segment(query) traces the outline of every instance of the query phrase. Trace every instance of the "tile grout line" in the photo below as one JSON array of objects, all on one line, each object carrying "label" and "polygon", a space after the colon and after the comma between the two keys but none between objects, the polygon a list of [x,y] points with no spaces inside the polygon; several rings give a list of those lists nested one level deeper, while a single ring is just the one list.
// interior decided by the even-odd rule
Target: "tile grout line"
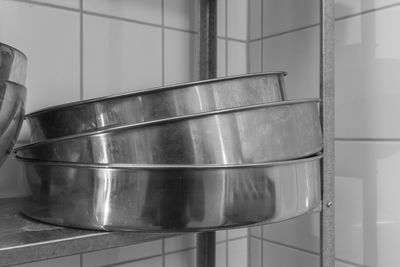
[{"label": "tile grout line", "polygon": [[260,228],[261,236],[260,241],[261,239],[261,246],[260,244],[261,253],[260,258],[261,266],[264,266],[264,253],[263,255],[264,249],[264,245],[263,238],[264,232],[263,225],[261,225]]},{"label": "tile grout line", "polygon": [[247,266],[250,267],[251,267],[251,259],[250,254],[251,256],[251,244],[250,231],[248,231],[247,240]]},{"label": "tile grout line", "polygon": [[[263,267],[264,265],[264,243],[262,237],[263,239],[264,233],[264,229],[262,224],[260,227],[261,240],[260,249],[261,250],[260,257],[261,266]],[[260,36],[263,36],[264,26],[264,0],[259,0],[261,1],[261,5],[260,10],[261,8],[260,25]],[[263,72],[264,70],[264,39],[261,39],[260,52],[260,66],[261,70],[259,71]],[[251,235],[251,231],[249,234]],[[251,42],[250,40],[249,44]]]},{"label": "tile grout line", "polygon": [[[263,72],[264,70],[264,51],[263,47],[264,45],[264,41],[265,40],[261,39],[260,57],[261,58],[260,62],[261,67],[260,65],[261,70],[259,71]],[[261,8],[260,6],[261,11],[260,24],[261,22],[260,28],[261,36],[263,35],[264,27],[263,22],[264,24],[264,16],[263,12],[264,4],[264,0],[261,0]]]},{"label": "tile grout line", "polygon": [[341,262],[349,265],[353,265],[355,267],[365,267],[367,266],[363,265],[349,261],[338,259],[340,258],[335,258],[335,261]]},{"label": "tile grout line", "polygon": [[251,18],[250,10],[251,0],[247,0],[247,31],[246,48],[246,73],[249,74],[250,72],[250,48],[249,44],[250,36],[250,16]]},{"label": "tile grout line", "polygon": [[400,142],[400,138],[335,138],[335,141],[348,142]]},{"label": "tile grout line", "polygon": [[80,267],[83,267],[83,255],[84,254],[80,253]]},{"label": "tile grout line", "polygon": [[162,74],[162,86],[165,86],[165,26],[165,1],[163,0],[161,2],[161,21],[162,25],[161,32],[161,56]]},{"label": "tile grout line", "polygon": [[[385,6],[371,9],[360,12],[358,12],[354,14],[344,16],[336,18],[335,22],[341,21],[352,18],[357,17],[368,14],[384,10],[393,8],[398,7],[400,6],[400,3],[395,3]],[[320,25],[318,24],[320,23],[315,23],[313,24],[307,25],[302,27],[296,28],[278,33],[273,34],[262,37],[249,40],[249,42],[254,42],[262,40],[269,39],[280,36],[312,28]]]},{"label": "tile grout line", "polygon": [[19,2],[29,4],[34,4],[39,6],[43,6],[51,8],[59,9],[67,11],[73,11],[78,12],[80,11],[79,8],[75,8],[63,6],[58,5],[54,4],[39,2],[32,0],[12,0],[15,2]]},{"label": "tile grout line", "polygon": [[396,3],[395,3],[380,7],[370,9],[366,10],[353,14],[347,15],[340,17],[336,18],[335,21],[339,21],[344,20],[346,19],[355,17],[360,16],[367,14],[392,8],[398,7],[400,6],[400,2]]},{"label": "tile grout line", "polygon": [[228,265],[229,257],[229,248],[228,244],[229,246],[228,235],[228,230],[225,230],[225,238],[226,242],[225,247],[225,265],[229,267]]},{"label": "tile grout line", "polygon": [[[228,38],[228,0],[225,0],[225,33],[225,37]],[[225,39],[225,76],[228,76],[228,39]]]},{"label": "tile grout line", "polygon": [[[161,0],[161,27],[162,25],[161,32],[161,81],[163,87],[165,84],[165,22],[165,1]],[[165,243],[165,239],[162,239],[162,259],[161,257],[162,263],[162,267],[166,267],[166,254]]]},{"label": "tile grout line", "polygon": [[83,100],[84,96],[84,58],[83,60],[84,54],[84,29],[83,22],[84,24],[83,17],[83,0],[79,0],[80,10],[79,14],[80,18],[80,63],[79,61],[80,67],[80,92],[80,100]]},{"label": "tile grout line", "polygon": [[313,251],[309,250],[294,246],[283,243],[276,241],[264,238],[256,237],[257,236],[252,236],[252,238],[263,241],[283,247],[290,248],[299,251],[309,254],[316,255],[316,256],[320,256],[320,253],[317,253]]},{"label": "tile grout line", "polygon": [[219,36],[216,37],[219,39],[230,41],[232,41],[239,42],[245,44],[247,43],[247,41],[234,38]]}]

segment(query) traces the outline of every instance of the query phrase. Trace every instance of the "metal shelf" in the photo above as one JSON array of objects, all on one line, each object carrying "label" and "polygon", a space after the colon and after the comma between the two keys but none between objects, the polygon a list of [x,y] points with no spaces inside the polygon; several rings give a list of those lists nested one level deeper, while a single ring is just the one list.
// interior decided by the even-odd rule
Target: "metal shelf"
[{"label": "metal shelf", "polygon": [[6,266],[48,259],[116,247],[132,245],[174,236],[179,235],[179,233],[166,233],[120,232],[107,232],[80,230],[49,225],[28,219],[20,213],[22,200],[21,198],[13,198],[11,199],[0,199],[0,266]]}]

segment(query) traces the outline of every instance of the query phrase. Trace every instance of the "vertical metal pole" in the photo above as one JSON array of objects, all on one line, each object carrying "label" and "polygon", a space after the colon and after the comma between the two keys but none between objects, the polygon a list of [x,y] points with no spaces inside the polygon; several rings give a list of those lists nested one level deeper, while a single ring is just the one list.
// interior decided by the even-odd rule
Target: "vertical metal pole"
[{"label": "vertical metal pole", "polygon": [[216,77],[217,69],[217,28],[217,11],[216,0],[199,0],[200,4],[199,11],[199,19],[198,54],[198,62],[199,66],[198,71],[198,77],[200,80],[214,78]]},{"label": "vertical metal pole", "polygon": [[[217,36],[216,31],[217,23],[217,11],[216,0],[199,0],[200,4],[199,11],[199,17],[198,56],[198,77],[200,80],[214,78],[216,77],[217,63],[216,65]],[[197,237],[197,267],[215,267],[215,252],[216,248],[215,241],[215,232],[206,232],[202,233],[199,233]]]},{"label": "vertical metal pole", "polygon": [[322,161],[322,183],[321,187],[322,199],[322,211],[320,217],[320,227],[321,267],[334,267],[335,263],[335,244],[334,240],[335,236],[334,225],[334,190],[335,168],[334,164],[335,160],[334,143],[334,76],[334,25],[335,21],[334,12],[334,0],[320,0],[320,92],[320,96],[322,100],[320,108],[321,122],[324,135],[324,157]]}]

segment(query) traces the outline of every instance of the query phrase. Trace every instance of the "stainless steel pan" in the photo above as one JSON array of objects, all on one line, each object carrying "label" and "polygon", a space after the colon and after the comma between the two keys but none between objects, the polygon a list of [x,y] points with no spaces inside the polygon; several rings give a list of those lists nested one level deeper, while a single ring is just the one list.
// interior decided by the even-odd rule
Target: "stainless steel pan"
[{"label": "stainless steel pan", "polygon": [[313,154],[320,151],[323,145],[318,110],[318,99],[279,102],[224,110],[184,116],[110,129],[91,134],[86,134],[28,145],[16,148],[19,157],[43,160],[66,162],[111,164],[116,163],[147,164],[235,164],[265,162],[298,158]]},{"label": "stainless steel pan", "polygon": [[32,194],[25,204],[23,210],[26,215],[45,222],[66,226],[82,228],[105,230],[172,231],[192,231],[211,230],[255,224],[276,222],[292,218],[314,210],[320,203],[320,156],[283,162],[241,165],[205,165],[201,166],[189,165],[172,166],[166,165],[94,165],[59,163],[23,160]]},{"label": "stainless steel pan", "polygon": [[22,52],[6,44],[0,43],[0,81],[11,81],[25,86],[26,78],[27,58]]},{"label": "stainless steel pan", "polygon": [[93,99],[52,107],[26,115],[26,120],[31,130],[31,143],[48,139],[100,130],[105,128],[137,123],[173,117],[242,106],[285,100],[283,84],[284,71],[270,73],[254,74],[200,81],[154,89],[138,91],[125,94]]},{"label": "stainless steel pan", "polygon": [[11,82],[0,81],[0,167],[11,152],[15,143],[19,133],[22,125],[25,108],[26,89],[24,86]]}]

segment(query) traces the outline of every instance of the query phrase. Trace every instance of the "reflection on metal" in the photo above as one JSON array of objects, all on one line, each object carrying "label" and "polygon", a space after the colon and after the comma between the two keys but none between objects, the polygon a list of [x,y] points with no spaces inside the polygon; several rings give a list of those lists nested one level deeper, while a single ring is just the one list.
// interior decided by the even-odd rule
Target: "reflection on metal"
[{"label": "reflection on metal", "polygon": [[0,43],[0,81],[9,81],[17,83],[25,86],[26,79],[27,59],[25,55],[20,51],[15,48],[5,44]]},{"label": "reflection on metal", "polygon": [[11,82],[6,82],[0,81],[0,166],[2,165],[8,156],[11,152],[14,145],[16,141],[22,125],[25,109],[26,89],[24,86]]},{"label": "reflection on metal", "polygon": [[334,267],[335,263],[334,218],[334,188],[335,168],[334,164],[335,160],[334,151],[334,61],[334,26],[335,22],[334,7],[334,0],[320,0],[320,20],[321,24],[320,29],[320,96],[322,100],[321,105],[321,123],[323,128],[324,140],[324,158],[322,161],[322,199],[323,203],[320,218],[320,225],[321,267]]},{"label": "reflection on metal", "polygon": [[168,165],[136,165],[123,164],[105,165],[60,163],[24,160],[28,181],[33,195],[26,201],[23,211],[28,216],[50,223],[81,228],[105,230],[182,231],[206,231],[264,223],[278,222],[307,213],[317,208],[320,203],[320,160],[322,156],[315,156],[309,158],[271,163],[228,165],[205,165],[201,166],[185,165],[172,166]]},{"label": "reflection on metal", "polygon": [[126,126],[114,129],[108,129],[96,134],[62,138],[57,141],[47,141],[16,148],[18,155],[24,158],[66,162],[110,164],[117,163],[142,164],[234,164],[263,162],[294,159],[314,154],[322,149],[322,137],[318,111],[319,100],[315,99],[306,100],[286,101],[238,108],[212,112],[199,115],[191,115],[150,122],[145,124]]}]

